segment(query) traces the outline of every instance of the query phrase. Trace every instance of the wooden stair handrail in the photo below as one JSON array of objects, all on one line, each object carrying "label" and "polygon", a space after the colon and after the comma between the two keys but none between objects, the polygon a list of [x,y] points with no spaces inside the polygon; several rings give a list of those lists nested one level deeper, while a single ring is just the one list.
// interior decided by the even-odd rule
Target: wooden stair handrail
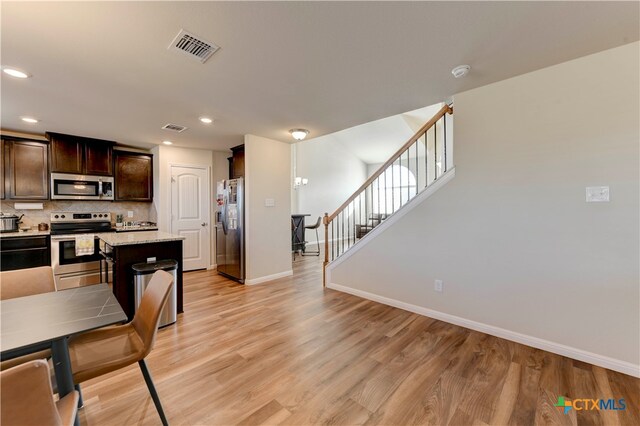
[{"label": "wooden stair handrail", "polygon": [[343,210],[365,189],[391,165],[414,143],[428,130],[442,117],[447,113],[452,114],[453,110],[451,106],[446,104],[423,126],[400,148],[370,177],[332,214],[324,217],[324,222],[326,226]]}]

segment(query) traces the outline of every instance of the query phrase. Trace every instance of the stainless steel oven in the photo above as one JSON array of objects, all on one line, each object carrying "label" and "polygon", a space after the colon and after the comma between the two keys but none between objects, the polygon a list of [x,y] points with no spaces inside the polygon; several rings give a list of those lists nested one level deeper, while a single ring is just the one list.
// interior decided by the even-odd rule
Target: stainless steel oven
[{"label": "stainless steel oven", "polygon": [[51,200],[114,200],[114,178],[109,176],[99,176],[79,175],[59,173],[51,173]]},{"label": "stainless steel oven", "polygon": [[57,212],[51,214],[51,264],[54,274],[57,290],[100,283],[106,281],[102,271],[106,271],[103,258],[100,254],[99,239],[94,236],[94,251],[90,254],[76,255],[76,234],[93,234],[111,231],[110,213],[96,212]]},{"label": "stainless steel oven", "polygon": [[51,236],[51,261],[56,283],[57,290],[99,283],[103,281],[102,270],[102,257],[99,252],[99,239],[94,237],[95,242],[93,254],[89,255],[77,256],[75,246],[75,236],[62,235],[62,236]]}]

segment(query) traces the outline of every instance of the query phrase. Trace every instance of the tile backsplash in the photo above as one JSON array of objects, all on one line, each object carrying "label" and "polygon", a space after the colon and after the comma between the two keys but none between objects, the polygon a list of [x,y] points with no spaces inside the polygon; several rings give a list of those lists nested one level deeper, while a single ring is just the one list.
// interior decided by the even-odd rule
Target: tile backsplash
[{"label": "tile backsplash", "polygon": [[[44,207],[42,210],[18,210],[14,208],[15,201],[2,201],[0,204],[2,213],[14,213],[18,215],[24,214],[20,228],[35,227],[40,223],[45,223],[50,224],[50,214],[53,212],[65,211],[63,212],[110,212],[112,215],[112,221],[115,221],[116,214],[122,214],[125,221],[148,221],[157,222],[157,214],[153,203],[139,202],[121,202],[99,201],[43,201]],[[127,217],[128,211],[133,211],[133,218]]]}]

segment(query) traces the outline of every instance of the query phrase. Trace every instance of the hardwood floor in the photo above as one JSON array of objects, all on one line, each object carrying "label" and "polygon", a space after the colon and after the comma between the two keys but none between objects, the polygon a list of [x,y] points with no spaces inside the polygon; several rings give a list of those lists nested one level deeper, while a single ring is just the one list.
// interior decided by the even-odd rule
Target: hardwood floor
[{"label": "hardwood floor", "polygon": [[[322,288],[320,260],[313,256],[295,260],[293,277],[255,286],[242,286],[208,271],[185,273],[184,314],[179,316],[178,324],[159,331],[155,347],[147,360],[170,424],[178,425],[282,424],[291,425],[328,424],[402,425],[420,424],[484,425],[583,424],[640,425],[640,380],[611,371],[335,291]],[[82,425],[150,425],[161,424],[137,365],[82,384],[85,407],[79,412]],[[555,406],[560,395],[569,398],[625,398],[625,411],[570,411],[567,415]]]}]

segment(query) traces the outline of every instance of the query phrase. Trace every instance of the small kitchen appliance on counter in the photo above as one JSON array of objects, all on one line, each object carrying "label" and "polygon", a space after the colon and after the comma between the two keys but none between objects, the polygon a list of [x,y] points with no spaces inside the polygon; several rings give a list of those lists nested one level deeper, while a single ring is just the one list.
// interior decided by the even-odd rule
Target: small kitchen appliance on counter
[{"label": "small kitchen appliance on counter", "polygon": [[0,232],[4,233],[9,232],[18,232],[20,226],[18,226],[21,222],[23,215],[18,216],[14,214],[10,214],[0,213]]},{"label": "small kitchen appliance on counter", "polygon": [[155,222],[143,221],[133,221],[131,222],[123,222],[123,226],[116,226],[113,230],[116,232],[123,232],[144,231],[149,231],[158,230],[157,224]]}]

